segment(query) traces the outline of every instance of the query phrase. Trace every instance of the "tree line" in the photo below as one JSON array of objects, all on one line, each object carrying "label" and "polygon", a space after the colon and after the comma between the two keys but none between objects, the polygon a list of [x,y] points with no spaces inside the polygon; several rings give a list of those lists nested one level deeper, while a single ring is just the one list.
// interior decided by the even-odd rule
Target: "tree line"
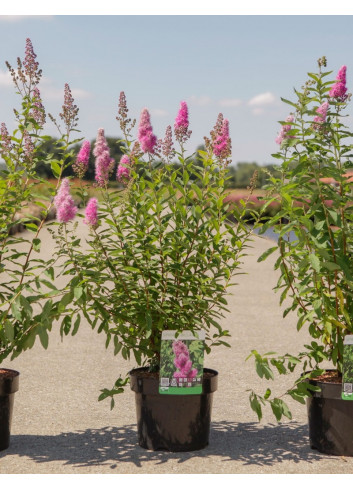
[{"label": "tree line", "polygon": [[[239,162],[235,165],[231,165],[229,175],[228,188],[247,188],[255,172],[257,172],[257,182],[256,187],[261,188],[267,183],[270,173],[278,177],[278,171],[273,164],[260,165],[255,162]],[[53,155],[51,159],[60,159],[60,143],[58,146],[56,138],[53,138],[42,143],[40,150],[43,154],[43,160],[49,155]],[[111,157],[118,163],[123,153],[120,148],[121,144],[115,137],[106,137],[110,150]],[[43,161],[37,165],[37,172],[41,177],[48,178],[52,176],[51,167]],[[89,180],[94,180],[95,174],[95,158],[91,150],[88,169],[84,179]],[[74,175],[71,165],[64,171],[64,177]],[[79,144],[72,147],[74,153],[77,154],[80,148]],[[91,148],[94,149],[95,139],[91,140]],[[196,150],[205,150],[204,146],[200,145]],[[195,154],[195,164],[198,165],[199,161]],[[179,163],[174,163],[173,166],[177,167]],[[112,175],[112,180],[115,180],[115,175]]]}]

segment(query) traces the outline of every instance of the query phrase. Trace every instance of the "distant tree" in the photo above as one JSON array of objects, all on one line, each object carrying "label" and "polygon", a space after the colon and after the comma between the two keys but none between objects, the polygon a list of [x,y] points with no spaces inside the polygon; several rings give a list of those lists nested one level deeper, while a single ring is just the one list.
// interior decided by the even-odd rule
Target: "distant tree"
[{"label": "distant tree", "polygon": [[[276,165],[268,164],[261,166],[254,162],[239,162],[235,165],[231,165],[229,169],[229,179],[227,183],[227,188],[246,188],[250,183],[255,171],[258,171],[257,183],[257,187],[261,188],[267,183],[270,177],[269,173],[278,176],[278,171]],[[61,154],[60,145],[55,137],[43,142],[41,149],[43,159],[37,164],[37,171],[40,176],[45,177],[49,177],[53,175],[50,168],[50,161],[54,159],[61,159]],[[110,137],[106,137],[109,146],[111,156],[118,164],[123,153],[120,148],[122,144],[118,142],[118,138]],[[91,141],[91,152],[88,170],[84,178],[93,181],[95,177],[95,158],[93,154],[95,139]],[[205,147],[203,144],[196,147],[194,158],[194,166],[197,167],[202,165],[198,151],[205,151]],[[71,165],[64,172],[64,176],[70,176],[74,175]],[[171,165],[176,169],[181,166],[176,157],[175,160]],[[74,153],[77,154],[80,148],[80,143],[73,146]],[[111,178],[112,182],[117,179],[114,173]]]},{"label": "distant tree", "polygon": [[[252,178],[256,170],[259,173],[260,166],[255,162],[238,162],[235,169],[235,188],[245,188],[249,185]],[[259,181],[258,186],[262,185]]]}]

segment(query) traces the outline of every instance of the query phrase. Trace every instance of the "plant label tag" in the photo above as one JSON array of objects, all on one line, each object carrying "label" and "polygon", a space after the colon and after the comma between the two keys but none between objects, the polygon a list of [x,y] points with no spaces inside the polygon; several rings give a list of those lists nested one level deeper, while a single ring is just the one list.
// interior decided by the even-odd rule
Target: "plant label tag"
[{"label": "plant label tag", "polygon": [[353,335],[348,335],[344,338],[343,351],[343,360],[342,383],[342,394],[341,396],[343,400],[353,400]]},{"label": "plant label tag", "polygon": [[202,394],[203,365],[204,357],[205,331],[199,331],[195,332],[189,331],[185,331],[178,334],[176,330],[162,331],[161,344],[160,370],[159,383],[159,394],[179,395]]}]

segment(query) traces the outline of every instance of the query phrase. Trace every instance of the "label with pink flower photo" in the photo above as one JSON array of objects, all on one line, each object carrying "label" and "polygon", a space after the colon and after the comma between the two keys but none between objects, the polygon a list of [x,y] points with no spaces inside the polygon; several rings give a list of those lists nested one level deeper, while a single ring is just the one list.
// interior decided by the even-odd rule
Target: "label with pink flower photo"
[{"label": "label with pink flower photo", "polygon": [[177,335],[177,331],[174,330],[162,331],[161,346],[159,389],[159,394],[184,394],[202,394],[202,388],[205,333],[204,331],[197,332],[187,331],[182,332]]}]

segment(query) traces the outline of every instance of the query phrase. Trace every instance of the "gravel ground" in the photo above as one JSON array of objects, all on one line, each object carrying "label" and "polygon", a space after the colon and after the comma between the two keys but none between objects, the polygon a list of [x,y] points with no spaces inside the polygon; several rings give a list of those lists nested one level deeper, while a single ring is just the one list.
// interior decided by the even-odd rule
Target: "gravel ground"
[{"label": "gravel ground", "polygon": [[[277,277],[273,270],[274,256],[261,263],[257,263],[257,257],[271,245],[269,240],[256,237],[252,248],[245,260],[244,274],[239,276],[229,301],[230,311],[223,324],[232,333],[231,348],[216,348],[205,360],[205,366],[219,370],[219,387],[214,396],[210,444],[203,450],[186,453],[153,452],[140,448],[137,443],[134,395],[129,389],[117,398],[114,410],[110,411],[109,401],[97,402],[101,388],[111,387],[118,376],[136,365],[113,356],[111,349],[105,350],[104,339],[83,323],[77,336],[60,339],[57,324],[52,333],[48,350],[44,350],[39,344],[13,361],[6,361],[0,366],[20,370],[20,390],[16,394],[10,448],[0,453],[0,474],[179,474],[200,473],[220,474],[353,473],[353,458],[326,456],[309,447],[306,408],[302,405],[288,400],[294,420],[277,424],[271,412],[265,411],[263,422],[259,423],[249,406],[247,389],[253,388],[263,393],[268,385],[257,378],[252,360],[244,361],[250,350],[298,353],[305,338],[305,332],[296,333],[295,316],[283,318],[278,302],[279,297],[272,290]],[[283,392],[291,385],[291,377],[285,377],[272,382],[274,391]],[[52,252],[51,241],[48,233],[45,251],[49,256]],[[80,225],[79,232],[84,236],[85,228]]]}]

